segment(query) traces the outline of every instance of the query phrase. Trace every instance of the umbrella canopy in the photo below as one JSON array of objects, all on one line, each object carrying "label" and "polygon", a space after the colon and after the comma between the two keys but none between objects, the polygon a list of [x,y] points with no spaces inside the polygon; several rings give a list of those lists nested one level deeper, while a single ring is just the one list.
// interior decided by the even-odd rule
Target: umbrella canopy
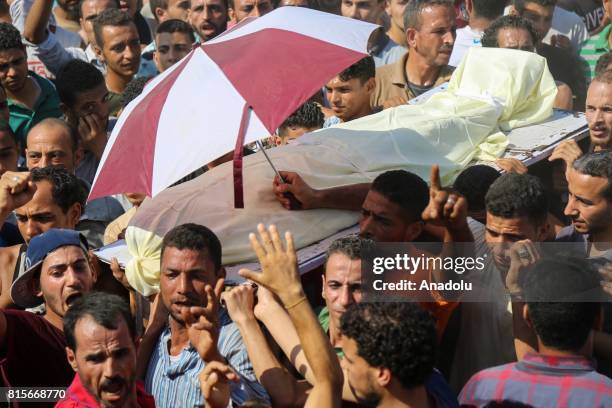
[{"label": "umbrella canopy", "polygon": [[268,136],[292,113],[332,77],[367,55],[367,43],[370,35],[378,26],[351,19],[299,7],[282,7],[262,17],[240,25],[195,49],[181,61],[151,81],[140,96],[128,105],[115,126],[99,165],[89,199],[125,192],[140,192],[153,196],[194,170],[240,146]]}]

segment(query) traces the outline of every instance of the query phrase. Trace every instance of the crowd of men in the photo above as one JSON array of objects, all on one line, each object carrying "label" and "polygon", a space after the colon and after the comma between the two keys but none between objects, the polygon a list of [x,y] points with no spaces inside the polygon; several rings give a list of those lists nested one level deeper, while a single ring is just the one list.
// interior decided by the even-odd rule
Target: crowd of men
[{"label": "crowd of men", "polygon": [[[612,0],[147,0],[0,0],[0,367],[2,387],[66,388],[59,401],[34,401],[40,406],[78,407],[329,407],[352,406],[409,407],[612,407],[612,265],[612,176]],[[283,6],[305,7],[381,25],[369,39],[369,55],[336,75],[281,125],[265,146],[273,149],[311,132],[399,106],[449,80],[471,46],[509,48],[542,55],[557,85],[556,108],[586,112],[589,136],[585,143],[565,139],[536,170],[510,159],[465,168],[450,187],[441,187],[436,166],[427,181],[403,169],[382,173],[371,183],[324,189],[313,189],[298,173],[282,170],[269,189],[286,212],[321,208],[360,211],[359,234],[335,240],[327,250],[324,266],[300,277],[291,233],[261,224],[248,238],[263,271],[239,271],[249,284],[226,285],[221,242],[211,229],[197,224],[177,225],[164,236],[160,260],[159,294],[146,298],[134,291],[117,260],[104,265],[91,250],[118,241],[146,196],[136,191],[85,202],[117,117],[154,77],[184,58],[197,43],[205,43],[248,17],[259,17]],[[436,290],[426,299],[386,302],[366,301],[361,255],[376,242],[405,243],[412,254],[424,254],[418,243],[467,243],[472,255],[487,259],[477,278],[489,301],[465,301]],[[421,270],[416,275],[442,283],[447,277],[439,270]],[[571,244],[575,251],[553,254],[544,244]],[[230,154],[203,166],[198,175],[232,158]],[[574,299],[575,293],[590,293],[589,298]]]}]

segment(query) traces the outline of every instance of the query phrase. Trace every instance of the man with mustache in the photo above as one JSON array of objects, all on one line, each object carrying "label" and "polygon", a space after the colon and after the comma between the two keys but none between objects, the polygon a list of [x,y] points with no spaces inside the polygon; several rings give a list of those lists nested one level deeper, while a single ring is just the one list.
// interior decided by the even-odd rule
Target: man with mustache
[{"label": "man with mustache", "polygon": [[20,387],[68,387],[74,375],[66,357],[66,341],[63,331],[63,318],[73,302],[83,295],[91,291],[97,278],[89,263],[87,242],[78,232],[70,230],[52,229],[36,237],[31,241],[26,254],[26,264],[28,268],[21,272],[12,284],[10,292],[12,298],[19,307],[30,308],[45,303],[45,314],[41,316],[27,311],[6,309],[0,309],[0,368],[3,374],[3,386]]},{"label": "man with mustache", "polygon": [[200,38],[203,43],[215,37],[227,29],[228,13],[228,5],[227,1],[221,0],[191,0],[191,11],[189,17],[189,21],[193,28]]},{"label": "man with mustache", "polygon": [[74,32],[78,32],[80,29],[79,19],[80,15],[80,0],[57,0],[57,6],[53,9],[53,13],[59,25],[63,28],[70,31]]},{"label": "man with mustache", "polygon": [[155,399],[144,391],[144,385],[136,380],[136,367],[135,326],[128,304],[118,296],[99,292],[94,292],[84,296],[73,304],[64,317],[64,332],[67,344],[66,351],[69,363],[77,374],[66,392],[66,397],[55,406],[60,408],[95,407],[126,407],[155,408]]},{"label": "man with mustache", "polygon": [[[218,307],[224,283],[225,271],[221,264],[221,243],[214,233],[203,225],[185,224],[174,228],[165,235],[161,247],[159,293],[164,306],[169,312],[170,318],[156,342],[147,369],[145,382],[147,391],[154,395],[157,405],[161,407],[184,407],[203,406],[205,402],[198,382],[194,381],[208,363],[217,362],[231,365],[238,375],[238,381],[231,385],[231,399],[237,406],[250,399],[266,397],[266,392],[256,380],[255,374],[239,331],[224,309]],[[205,330],[195,328],[194,321],[202,323]]]},{"label": "man with mustache", "polygon": [[449,80],[453,70],[448,64],[455,40],[455,12],[452,2],[443,0],[413,0],[406,7],[404,19],[408,49],[408,53],[395,63],[377,68],[376,77],[376,88],[371,100],[372,106],[392,107],[404,103]]},{"label": "man with mustache", "polygon": [[[586,109],[585,114],[589,130],[592,151],[598,152],[610,149],[612,146],[612,71],[606,70],[596,76],[591,83],[588,89],[586,101]],[[573,164],[573,162],[583,155],[582,150],[574,140],[564,140],[554,150],[549,159],[551,161],[559,159],[563,160],[568,168]]]}]

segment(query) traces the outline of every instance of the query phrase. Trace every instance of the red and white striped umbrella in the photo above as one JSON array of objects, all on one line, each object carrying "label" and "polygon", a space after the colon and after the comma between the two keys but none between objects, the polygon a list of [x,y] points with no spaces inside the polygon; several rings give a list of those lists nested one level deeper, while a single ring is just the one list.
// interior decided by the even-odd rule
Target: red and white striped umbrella
[{"label": "red and white striped umbrella", "polygon": [[264,16],[239,25],[194,50],[181,61],[151,81],[141,95],[128,105],[115,126],[100,163],[89,198],[127,192],[140,192],[153,196],[183,177],[207,163],[235,149],[235,164],[237,180],[236,201],[240,207],[241,193],[241,158],[242,146],[272,134],[283,121],[332,77],[367,55],[368,37],[379,26],[339,16],[298,7],[282,7]]}]

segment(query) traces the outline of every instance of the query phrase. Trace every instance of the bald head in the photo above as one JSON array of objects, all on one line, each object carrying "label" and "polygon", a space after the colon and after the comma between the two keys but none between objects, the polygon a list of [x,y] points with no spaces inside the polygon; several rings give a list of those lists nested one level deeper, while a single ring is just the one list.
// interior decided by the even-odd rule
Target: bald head
[{"label": "bald head", "polygon": [[42,121],[32,128],[27,135],[26,160],[28,169],[39,168],[43,168],[52,165],[63,165],[70,173],[74,173],[76,167],[81,159],[82,153],[78,143],[78,135],[63,121],[54,118],[50,118]]}]

